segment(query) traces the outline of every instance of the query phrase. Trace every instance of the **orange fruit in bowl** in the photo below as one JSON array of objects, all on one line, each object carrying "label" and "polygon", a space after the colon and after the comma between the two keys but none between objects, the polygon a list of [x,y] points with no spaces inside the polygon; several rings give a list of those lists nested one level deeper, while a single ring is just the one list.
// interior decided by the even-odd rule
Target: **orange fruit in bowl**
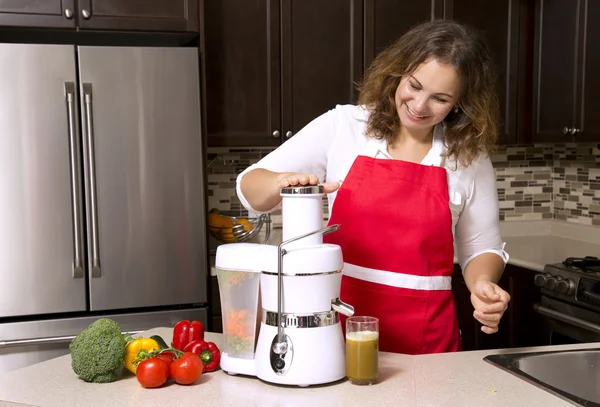
[{"label": "orange fruit in bowl", "polygon": [[237,225],[243,225],[243,227],[245,230],[249,232],[253,230],[254,226],[253,225],[248,219],[244,218],[240,218],[234,223]]},{"label": "orange fruit in bowl", "polygon": [[215,208],[214,208],[209,211],[208,218],[208,223],[209,229],[211,232],[218,233],[220,226],[221,221],[219,220],[223,217],[220,214],[219,210]]}]

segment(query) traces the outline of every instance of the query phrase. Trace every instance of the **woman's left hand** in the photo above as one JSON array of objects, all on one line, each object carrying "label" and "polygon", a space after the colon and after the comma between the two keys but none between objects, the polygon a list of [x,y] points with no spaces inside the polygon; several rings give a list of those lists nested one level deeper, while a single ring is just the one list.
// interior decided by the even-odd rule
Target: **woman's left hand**
[{"label": "woman's left hand", "polygon": [[484,280],[480,280],[475,283],[471,295],[471,301],[474,308],[474,318],[484,325],[480,328],[484,333],[491,334],[497,332],[499,323],[508,306],[510,299],[510,295],[496,284],[492,282]]}]

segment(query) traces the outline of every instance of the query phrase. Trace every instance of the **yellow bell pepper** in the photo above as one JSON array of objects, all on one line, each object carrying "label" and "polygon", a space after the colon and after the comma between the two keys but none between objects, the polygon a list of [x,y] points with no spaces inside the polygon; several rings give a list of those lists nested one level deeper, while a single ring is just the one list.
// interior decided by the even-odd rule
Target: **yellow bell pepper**
[{"label": "yellow bell pepper", "polygon": [[125,359],[124,363],[126,368],[130,371],[135,374],[138,366],[134,364],[134,361],[142,359],[144,355],[150,352],[161,349],[160,347],[154,339],[150,338],[138,338],[140,339],[135,339],[128,343],[126,347],[126,352]]}]

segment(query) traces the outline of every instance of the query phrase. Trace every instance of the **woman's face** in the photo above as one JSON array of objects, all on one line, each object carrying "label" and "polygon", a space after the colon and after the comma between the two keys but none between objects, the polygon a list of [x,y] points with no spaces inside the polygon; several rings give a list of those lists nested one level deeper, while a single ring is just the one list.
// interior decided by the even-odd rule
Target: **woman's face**
[{"label": "woman's face", "polygon": [[404,75],[395,93],[395,99],[396,107],[402,126],[410,130],[423,130],[428,129],[442,121],[454,107],[457,101],[460,85],[458,74],[452,66],[438,63],[434,58],[422,63],[411,75]]}]

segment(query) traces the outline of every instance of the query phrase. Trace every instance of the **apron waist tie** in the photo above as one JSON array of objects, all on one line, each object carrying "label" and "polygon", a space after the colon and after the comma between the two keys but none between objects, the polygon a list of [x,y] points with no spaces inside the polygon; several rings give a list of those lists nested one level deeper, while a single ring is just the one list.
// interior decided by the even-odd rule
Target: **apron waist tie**
[{"label": "apron waist tie", "polygon": [[343,274],[347,276],[362,280],[394,287],[418,290],[452,290],[452,281],[450,276],[420,276],[391,272],[363,267],[348,263],[344,263]]}]

